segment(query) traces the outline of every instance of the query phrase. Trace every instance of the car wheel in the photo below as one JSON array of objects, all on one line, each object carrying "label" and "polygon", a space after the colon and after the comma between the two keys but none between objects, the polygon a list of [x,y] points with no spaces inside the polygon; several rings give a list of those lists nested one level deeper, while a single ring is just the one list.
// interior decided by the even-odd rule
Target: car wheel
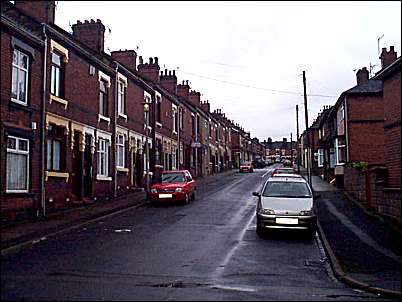
[{"label": "car wheel", "polygon": [[259,219],[257,217],[256,230],[257,235],[261,237],[262,235],[263,237],[264,230]]},{"label": "car wheel", "polygon": [[194,192],[193,192],[191,200],[194,201],[196,198],[196,193],[194,189]]},{"label": "car wheel", "polygon": [[316,234],[316,227],[312,227],[308,229],[308,235],[309,239],[314,239]]},{"label": "car wheel", "polygon": [[190,198],[188,193],[186,193],[184,203],[185,205],[189,204]]}]

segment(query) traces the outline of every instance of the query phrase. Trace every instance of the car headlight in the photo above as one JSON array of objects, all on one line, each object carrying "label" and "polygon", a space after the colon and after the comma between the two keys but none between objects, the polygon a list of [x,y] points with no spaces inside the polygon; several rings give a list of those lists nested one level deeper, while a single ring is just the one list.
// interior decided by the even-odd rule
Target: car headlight
[{"label": "car headlight", "polygon": [[182,188],[177,188],[176,187],[175,192],[182,192]]},{"label": "car headlight", "polygon": [[153,188],[149,191],[152,193],[157,193],[157,189]]},{"label": "car headlight", "polygon": [[300,216],[311,216],[313,215],[313,211],[311,210],[306,210],[304,211],[300,211]]},{"label": "car headlight", "polygon": [[261,208],[259,211],[260,214],[267,215],[274,215],[275,213],[275,211],[271,209]]}]

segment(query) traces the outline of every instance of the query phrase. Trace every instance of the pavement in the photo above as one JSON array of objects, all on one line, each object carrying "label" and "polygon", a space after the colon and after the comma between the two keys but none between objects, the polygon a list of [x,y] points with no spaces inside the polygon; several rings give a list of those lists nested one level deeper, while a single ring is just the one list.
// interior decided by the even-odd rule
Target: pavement
[{"label": "pavement", "polygon": [[[316,200],[318,223],[318,232],[328,256],[335,275],[339,280],[355,288],[387,297],[401,299],[401,227],[397,225],[372,211],[368,211],[364,206],[357,201],[350,198],[343,190],[339,189],[316,176],[312,176],[312,185]],[[303,168],[300,173],[307,179],[307,172]]]},{"label": "pavement", "polygon": [[[318,221],[318,232],[327,254],[335,276],[352,287],[386,297],[401,299],[401,227],[393,225],[374,213],[366,210],[362,205],[346,196],[343,191],[329,184],[317,176],[312,176],[312,185],[316,198]],[[139,207],[147,204],[145,192],[137,192],[132,194],[56,213],[49,214],[45,219],[21,222],[1,227],[1,256],[27,248],[52,236],[66,232],[97,220]],[[197,186],[204,186],[214,182],[218,179],[237,172],[236,169],[197,179]],[[301,168],[301,174],[306,177],[306,171]]]}]

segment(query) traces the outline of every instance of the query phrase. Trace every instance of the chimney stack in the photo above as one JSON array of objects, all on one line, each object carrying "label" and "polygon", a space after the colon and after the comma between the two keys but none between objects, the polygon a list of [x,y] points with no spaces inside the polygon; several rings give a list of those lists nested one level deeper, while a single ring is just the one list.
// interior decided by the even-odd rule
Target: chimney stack
[{"label": "chimney stack", "polygon": [[364,68],[358,70],[356,74],[357,81],[357,85],[361,85],[367,83],[369,79],[369,73],[366,67],[362,67]]},{"label": "chimney stack", "polygon": [[126,67],[131,70],[136,70],[136,59],[137,55],[135,51],[133,50],[118,50],[120,51],[115,51],[111,52],[111,55],[113,59],[114,59],[125,66]]},{"label": "chimney stack", "polygon": [[170,93],[177,94],[177,78],[175,74],[175,73],[174,69],[173,72],[169,70],[165,69],[165,74],[161,73],[160,78],[160,83],[163,88],[167,89]]},{"label": "chimney stack", "polygon": [[139,74],[148,80],[153,82],[155,83],[159,83],[160,78],[159,73],[160,68],[158,64],[158,58],[156,57],[154,58],[150,57],[149,59],[149,63],[145,63],[144,64],[143,59],[141,55],[139,58],[139,65],[137,66],[138,72]]},{"label": "chimney stack", "polygon": [[210,111],[210,105],[209,101],[204,101],[206,102],[201,103],[201,107],[205,112],[209,113]]},{"label": "chimney stack", "polygon": [[42,23],[42,22],[50,24],[54,24],[55,20],[55,1],[15,1],[15,7],[34,19],[39,22]]},{"label": "chimney stack", "polygon": [[189,84],[188,86],[188,81],[184,81],[183,79],[182,84],[177,85],[177,95],[186,99],[187,100],[189,100],[190,88]]},{"label": "chimney stack", "polygon": [[197,107],[201,107],[201,93],[198,92],[194,90],[191,90],[189,95],[189,99],[191,103]]},{"label": "chimney stack", "polygon": [[79,21],[75,24],[74,23],[72,27],[73,33],[73,37],[84,44],[89,47],[96,52],[101,53],[104,51],[104,37],[105,27],[99,19],[95,22],[92,18],[90,22],[87,20],[83,23]]},{"label": "chimney stack", "polygon": [[382,68],[385,68],[394,62],[397,58],[397,54],[394,50],[394,46],[390,46],[390,50],[387,52],[386,48],[382,48],[382,52],[380,56],[381,64]]}]

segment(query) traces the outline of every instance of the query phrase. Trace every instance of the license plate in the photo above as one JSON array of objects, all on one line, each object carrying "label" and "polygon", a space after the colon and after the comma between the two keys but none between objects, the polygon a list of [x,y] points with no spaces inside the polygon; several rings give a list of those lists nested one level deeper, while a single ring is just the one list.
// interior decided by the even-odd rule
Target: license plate
[{"label": "license plate", "polygon": [[159,194],[159,198],[172,198],[172,194]]},{"label": "license plate", "polygon": [[296,218],[276,218],[276,223],[279,224],[285,224],[294,225],[298,224],[298,219]]}]

